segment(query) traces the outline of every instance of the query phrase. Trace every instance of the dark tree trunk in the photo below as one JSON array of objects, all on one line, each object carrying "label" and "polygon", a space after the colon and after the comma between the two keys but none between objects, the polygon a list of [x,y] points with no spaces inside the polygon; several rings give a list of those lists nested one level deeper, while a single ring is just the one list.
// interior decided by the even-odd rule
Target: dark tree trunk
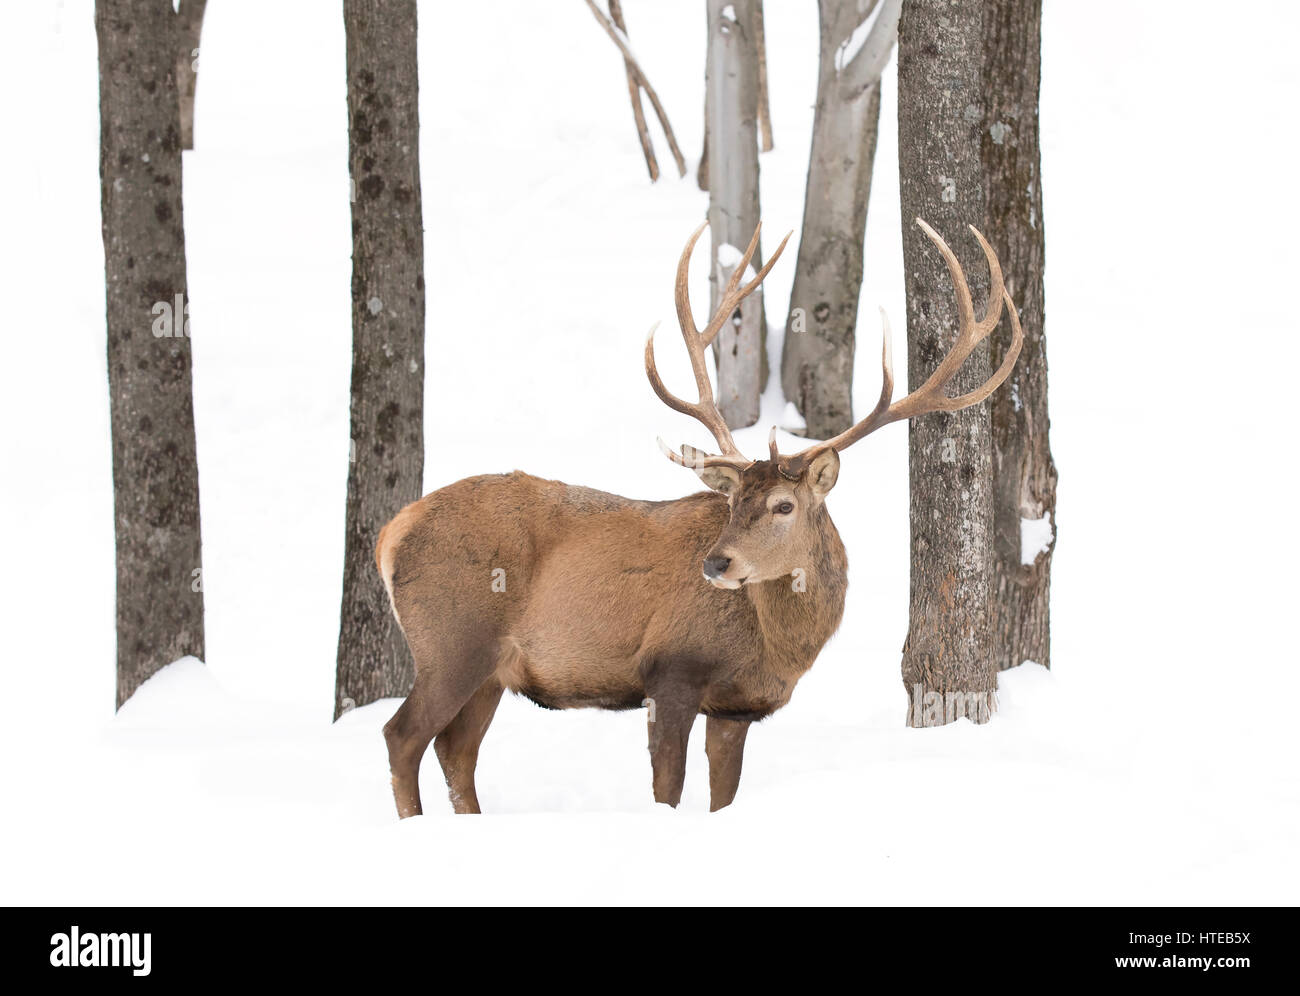
[{"label": "dark tree trunk", "polygon": [[178,54],[176,76],[179,88],[180,126],[182,148],[188,150],[194,148],[194,113],[198,68],[200,37],[207,0],[180,0],[177,15],[180,25],[179,31],[180,49]]},{"label": "dark tree trunk", "polygon": [[204,656],[204,636],[198,479],[193,410],[176,64],[177,23],[169,0],[99,0],[95,12],[100,72],[102,234],[105,250],[107,336],[116,540],[117,702],[119,708],[149,676],[184,655]]},{"label": "dark tree trunk", "polygon": [[350,169],[355,187],[353,221],[351,438],[353,459],[349,466],[343,592],[337,667],[335,715],[382,697],[406,695],[413,679],[412,661],[375,565],[374,551],[380,529],[396,512],[422,494],[425,285],[423,271],[423,236],[418,144],[416,9],[415,0],[345,0]]},{"label": "dark tree trunk", "polygon": [[876,3],[862,10],[856,0],[820,0],[820,66],[802,231],[788,317],[782,363],[782,391],[804,417],[809,438],[826,439],[853,425],[851,396],[858,303],[863,273],[863,246],[880,107],[880,77],[895,37],[898,6],[887,1],[874,30],[880,34],[876,45],[863,44],[850,64],[844,64],[844,53],[857,28],[870,16]]},{"label": "dark tree trunk", "polygon": [[[1028,660],[1050,666],[1049,615],[1050,565],[1055,542],[1056,471],[1049,447],[1046,346],[1044,335],[1044,244],[1038,115],[1039,99],[1041,0],[993,0],[985,9],[985,127],[982,134],[981,152],[987,199],[985,233],[999,253],[1007,287],[1020,309],[1025,344],[1006,386],[991,396],[994,457],[993,653],[996,666],[1003,670]],[[991,363],[997,367],[1011,342],[1006,322],[991,337]]]},{"label": "dark tree trunk", "polygon": [[[966,268],[979,315],[988,291],[988,271],[965,226],[985,219],[985,191],[981,168],[983,24],[982,4],[974,0],[906,0],[899,28],[899,155],[907,309],[909,390],[920,386],[954,342],[958,322],[952,287],[945,264],[912,219],[922,215],[971,265]],[[986,402],[953,414],[937,413],[912,420],[909,433],[911,554],[910,622],[901,671],[909,697],[908,725],[934,726],[965,716],[977,722],[987,721],[996,705],[997,672],[993,666],[990,623],[990,580],[993,501],[990,413]],[[977,387],[990,376],[988,340],[974,350],[947,393],[954,396]]]},{"label": "dark tree trunk", "polygon": [[[706,82],[709,212],[711,239],[711,309],[716,308],[721,292],[760,221],[759,174],[757,136],[757,48],[753,29],[755,0],[708,0],[708,62]],[[717,402],[720,411],[732,429],[755,424],[759,415],[759,401],[766,375],[765,331],[762,288],[747,297],[731,321],[724,324],[715,341],[718,385]],[[761,248],[751,262],[756,271],[762,264]]]}]

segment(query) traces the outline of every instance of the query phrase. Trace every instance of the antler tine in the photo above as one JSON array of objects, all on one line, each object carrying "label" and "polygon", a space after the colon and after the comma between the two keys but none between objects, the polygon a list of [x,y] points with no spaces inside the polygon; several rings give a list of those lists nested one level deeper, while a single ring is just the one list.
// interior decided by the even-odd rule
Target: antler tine
[{"label": "antler tine", "polygon": [[985,254],[990,273],[990,287],[985,316],[979,323],[979,339],[986,337],[998,324],[1001,317],[1005,288],[1003,274],[996,254],[981,232],[972,225],[967,225],[980,244]]},{"label": "antler tine", "polygon": [[[975,391],[956,399],[948,398],[943,391],[979,343],[988,335],[1001,319],[1003,300],[1007,295],[999,262],[990,245],[974,226],[969,226],[984,250],[990,271],[990,295],[984,318],[976,324],[968,285],[961,264],[945,241],[922,218],[916,218],[917,223],[932,241],[945,259],[955,288],[959,320],[957,337],[951,349],[923,385],[898,403],[899,412],[891,421],[930,411],[955,411],[981,400],[1002,382],[991,378],[993,385],[987,393],[978,398]],[[974,399],[961,404],[967,398]]]},{"label": "antler tine", "polygon": [[882,389],[876,406],[863,422],[875,429],[877,421],[890,409],[894,385],[894,378],[892,366],[892,332],[887,315],[882,306],[880,312],[882,324]]},{"label": "antler tine", "polygon": [[1004,288],[1003,296],[1013,333],[1012,344],[997,372],[979,388],[956,398],[943,398],[949,407],[942,410],[957,411],[978,403],[990,396],[1008,377],[1017,359],[1023,344],[1023,333],[1016,307],[1008,292]]},{"label": "antler tine", "polygon": [[947,266],[954,286],[958,315],[958,330],[965,330],[974,324],[974,310],[969,287],[960,263],[944,239],[930,226],[919,217],[914,220],[939,251]]},{"label": "antler tine", "polygon": [[[674,286],[675,304],[681,331],[696,382],[699,399],[697,403],[688,402],[669,392],[658,373],[654,353],[653,339],[658,323],[650,331],[645,346],[645,364],[647,376],[656,395],[672,409],[696,419],[708,428],[721,450],[726,462],[732,465],[748,465],[751,461],[743,457],[715,403],[704,352],[707,344],[696,328],[689,300],[689,266],[695,245],[708,224],[706,219],[690,236],[679,259]],[[701,467],[699,461],[716,459],[700,454],[693,463],[684,463],[679,457],[674,460],[684,466]]]},{"label": "antler tine", "polygon": [[[882,388],[877,404],[866,417],[844,432],[830,439],[815,444],[796,454],[779,458],[781,466],[791,476],[796,476],[819,454],[829,449],[842,450],[864,436],[889,423],[905,416],[897,411],[902,402],[891,405],[894,383],[892,364],[892,331],[884,307],[880,309],[882,324]],[[772,459],[777,460],[774,449]]]},{"label": "antler tine", "polygon": [[760,220],[755,230],[739,264],[735,266],[719,298],[719,306],[708,322],[704,331],[706,344],[710,344],[720,328],[723,320],[734,311],[734,305],[729,310],[725,306],[735,292],[740,281],[747,270],[759,244],[762,224]]},{"label": "antler tine", "polygon": [[728,466],[740,469],[747,467],[753,462],[739,453],[715,455],[705,453],[688,444],[682,444],[680,453],[670,448],[660,437],[656,437],[657,444],[664,455],[677,465],[697,470],[718,466]]},{"label": "antler tine", "polygon": [[920,217],[915,220],[945,259],[954,286],[958,311],[958,334],[953,346],[927,381],[917,393],[937,390],[950,381],[974,349],[997,325],[1001,317],[1004,287],[1001,270],[996,256],[984,237],[973,226],[969,226],[984,250],[990,269],[990,291],[985,317],[976,323],[969,287],[962,267],[947,242]]},{"label": "antler tine", "polygon": [[691,404],[670,393],[666,388],[657,371],[654,354],[654,336],[660,323],[656,321],[649,331],[645,346],[645,364],[647,376],[656,395],[669,407],[681,413],[694,417],[697,406]]},{"label": "antler tine", "polygon": [[[657,371],[654,357],[653,336],[660,323],[656,323],[651,329],[646,341],[645,352],[646,373],[653,390],[660,399],[672,409],[696,419],[708,428],[728,459],[724,461],[732,465],[745,466],[752,462],[743,456],[735,443],[725,422],[713,406],[711,395],[707,404],[691,404],[668,391]],[[713,463],[682,463],[683,466],[707,466]],[[698,340],[699,334],[691,333]]]},{"label": "antler tine", "polygon": [[647,376],[656,395],[673,410],[693,417],[710,430],[722,452],[717,456],[707,455],[684,443],[679,454],[671,450],[659,439],[659,445],[674,463],[696,469],[725,465],[743,468],[753,463],[738,448],[724,419],[716,405],[706,363],[705,352],[722,325],[742,301],[757,288],[780,256],[792,232],[788,234],[771,258],[752,280],[742,288],[738,286],[758,247],[761,225],[756,229],[742,260],[727,282],[717,309],[703,333],[697,331],[689,299],[689,264],[698,240],[708,224],[707,219],[690,236],[679,258],[674,287],[675,305],[681,330],[696,381],[699,398],[697,403],[687,402],[668,391],[656,368],[653,339],[658,324],[651,328],[645,345],[645,364]]},{"label": "antler tine", "polygon": [[690,236],[680,256],[674,286],[674,297],[679,323],[684,335],[688,332],[697,333],[689,300],[688,276],[690,260],[699,237],[708,225],[707,218]]},{"label": "antler tine", "polygon": [[[1023,333],[1016,308],[1006,287],[996,255],[987,241],[978,230],[970,226],[984,251],[989,264],[991,283],[989,301],[984,318],[976,323],[968,285],[960,264],[946,243],[928,224],[918,217],[917,222],[946,260],[955,289],[959,323],[957,339],[949,352],[922,386],[899,401],[891,403],[893,384],[890,328],[883,309],[882,390],[878,404],[868,416],[841,434],[781,460],[784,467],[792,473],[804,469],[814,457],[828,449],[842,450],[883,425],[935,411],[955,412],[983,401],[1007,379],[1023,346]],[[1013,333],[1012,343],[997,372],[978,388],[955,398],[946,397],[945,389],[978,343],[984,339],[1000,321],[1004,306],[1009,314]]]},{"label": "antler tine", "polygon": [[760,221],[740,262],[735,268],[723,290],[718,307],[702,334],[704,345],[710,345],[724,324],[743,300],[749,296],[761,283],[780,257],[793,232],[788,232],[775,251],[750,282],[737,291],[737,287],[747,269],[758,246],[762,226]]}]

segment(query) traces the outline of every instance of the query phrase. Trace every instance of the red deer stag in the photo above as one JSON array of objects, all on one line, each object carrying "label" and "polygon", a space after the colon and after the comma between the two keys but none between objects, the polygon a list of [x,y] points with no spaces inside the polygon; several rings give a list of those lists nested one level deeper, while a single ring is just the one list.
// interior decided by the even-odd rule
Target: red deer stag
[{"label": "red deer stag", "polygon": [[[457,813],[478,813],[475,772],[479,746],[505,688],[552,709],[587,707],[624,710],[650,705],[649,740],[654,800],[676,806],[682,793],[688,736],[697,714],[705,714],[712,811],[731,804],[737,790],[747,728],[789,702],[794,688],[841,621],[847,583],[846,553],[824,502],[836,482],[842,450],[884,425],[930,412],[952,412],[983,401],[1007,378],[1021,347],[1022,333],[994,251],[973,227],[990,267],[991,288],[985,317],[977,322],[962,267],[941,237],[917,219],[948,265],[961,316],[953,348],[921,388],[891,405],[893,378],[888,324],[884,329],[882,393],[872,412],[846,432],[791,455],[779,455],[773,428],[768,460],[751,461],[740,452],[714,401],[704,355],[721,327],[771,270],[786,242],[744,287],[739,286],[759,243],[757,230],[705,330],[697,332],[688,298],[688,266],[703,225],[690,237],[679,260],[675,286],[676,309],[700,397],[694,404],[669,393],[655,367],[652,329],[645,347],[646,372],[653,390],[668,407],[699,420],[715,438],[721,454],[707,455],[685,444],[677,453],[658,443],[673,462],[694,469],[710,490],[671,501],[641,501],[515,472],[469,478],[440,489],[403,509],[380,533],[375,558],[415,661],[414,689],[384,728],[398,813],[402,818],[422,813],[417,772],[432,739]],[[1015,335],[998,373],[976,390],[952,399],[944,391],[965,360],[1000,321],[1004,300]]]}]

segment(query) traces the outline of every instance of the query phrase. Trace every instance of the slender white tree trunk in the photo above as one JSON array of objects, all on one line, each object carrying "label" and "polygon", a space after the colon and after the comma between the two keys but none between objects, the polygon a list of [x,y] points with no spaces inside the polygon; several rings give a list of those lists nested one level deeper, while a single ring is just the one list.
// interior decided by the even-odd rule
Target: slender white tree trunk
[{"label": "slender white tree trunk", "polygon": [[880,77],[895,42],[901,0],[875,0],[863,6],[858,0],[820,0],[820,68],[802,233],[788,317],[782,363],[782,390],[805,418],[808,437],[825,439],[852,426],[852,383],[858,302],[863,274],[863,246],[880,108]]},{"label": "slender white tree trunk", "polygon": [[[760,221],[757,121],[758,63],[754,24],[754,0],[708,0],[708,57],[706,95],[708,154],[709,219],[712,238],[711,299],[715,309],[721,292]],[[718,371],[718,407],[732,429],[756,423],[765,374],[765,327],[761,288],[747,298],[731,321],[724,324],[714,344]],[[761,266],[761,248],[752,262],[755,267]]]}]

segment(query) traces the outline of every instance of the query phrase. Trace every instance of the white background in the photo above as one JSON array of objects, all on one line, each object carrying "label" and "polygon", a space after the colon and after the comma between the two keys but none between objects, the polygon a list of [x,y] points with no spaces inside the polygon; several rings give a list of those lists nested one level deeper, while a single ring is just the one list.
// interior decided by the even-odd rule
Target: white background
[{"label": "white background", "polygon": [[[990,725],[906,730],[899,667],[908,581],[905,429],[882,432],[849,452],[830,504],[852,561],[846,620],[786,709],[752,731],[736,805],[709,816],[701,729],[678,811],[652,805],[643,714],[549,713],[507,695],[484,744],[478,780],[484,818],[452,818],[431,751],[424,770],[425,818],[396,822],[380,728],[398,703],[382,701],[330,724],[347,472],[350,251],[343,23],[339,3],[210,3],[203,35],[195,151],[185,154],[185,202],[204,551],[208,659],[167,668],[114,718],[113,535],[99,192],[96,48],[91,3],[47,0],[0,12],[0,82],[5,98],[0,289],[4,306],[0,509],[4,523],[0,898],[35,903],[458,902],[1278,903],[1296,900],[1300,797],[1297,791],[1293,387],[1296,375],[1295,13],[1285,4],[1047,3],[1042,98],[1052,445],[1061,474],[1053,590],[1053,665],[1003,675],[1000,712]],[[475,473],[520,469],[637,497],[673,498],[696,484],[656,452],[654,436],[703,444],[701,428],[657,403],[644,380],[640,351],[647,326],[661,317],[660,368],[681,394],[691,382],[672,324],[671,280],[679,248],[707,207],[692,179],[701,131],[704,14],[698,1],[625,0],[631,38],[691,160],[688,179],[648,184],[629,113],[621,59],[580,1],[425,4],[420,5],[421,139],[427,278],[426,489]],[[765,248],[800,223],[818,53],[813,0],[770,0],[766,9],[776,150],[761,157]],[[896,370],[905,370],[893,65],[887,74],[867,237],[857,394],[864,412],[878,392],[876,304],[896,317]],[[769,318],[780,327],[794,268],[794,242],[767,282]],[[784,406],[774,382],[759,425],[737,437],[755,455]],[[692,276],[697,312],[708,303],[703,265]],[[970,238],[948,232],[962,258],[979,261]]]}]

